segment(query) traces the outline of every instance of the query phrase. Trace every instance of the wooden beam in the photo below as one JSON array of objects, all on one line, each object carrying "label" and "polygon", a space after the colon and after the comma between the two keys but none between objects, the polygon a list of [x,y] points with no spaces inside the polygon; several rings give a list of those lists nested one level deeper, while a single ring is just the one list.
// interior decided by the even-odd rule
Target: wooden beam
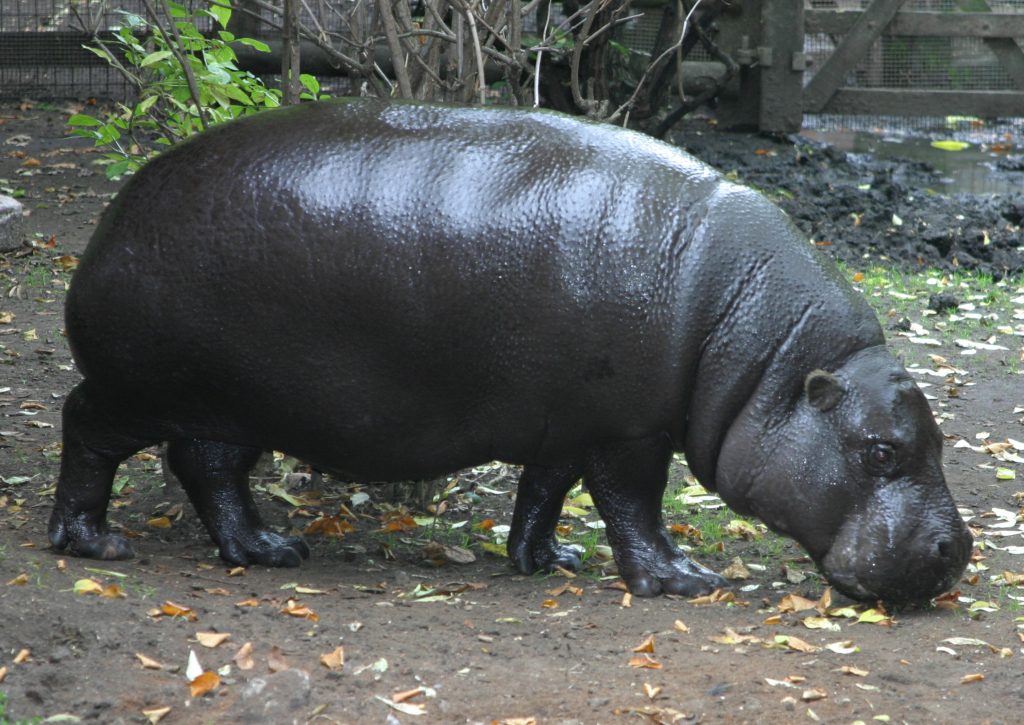
[{"label": "wooden beam", "polygon": [[[927,116],[944,117],[952,114],[976,116],[986,118],[1024,116],[1024,93],[1013,91],[951,91],[896,89],[874,89],[846,88],[836,92],[820,112],[825,113],[909,116]],[[811,111],[805,104],[805,111]]]},{"label": "wooden beam", "polygon": [[906,0],[873,0],[867,8],[861,13],[851,29],[804,89],[804,110],[811,112],[819,112],[842,84],[847,74],[867,52]]},{"label": "wooden beam", "polygon": [[[1020,90],[1024,90],[1024,52],[1011,37],[1001,37],[997,38],[987,38],[983,41],[989,49],[997,58],[1000,64],[1011,78],[1015,86]],[[991,14],[991,8],[987,0],[955,0],[958,7],[963,11],[977,12],[982,15]]]},{"label": "wooden beam", "polygon": [[[883,35],[902,36],[979,37],[1000,38],[1024,37],[1024,13],[944,12],[912,12],[902,11],[897,13],[883,31]],[[834,35],[844,35],[850,32],[862,12],[858,11],[806,10],[805,15],[805,29],[808,34],[819,33]]]},{"label": "wooden beam", "polygon": [[762,7],[762,34],[758,47],[767,49],[770,55],[762,54],[759,61],[760,77],[760,105],[758,119],[759,130],[783,133],[793,133],[800,130],[803,118],[802,97],[804,88],[803,81],[803,59],[804,37],[803,26],[804,0],[764,0]]}]

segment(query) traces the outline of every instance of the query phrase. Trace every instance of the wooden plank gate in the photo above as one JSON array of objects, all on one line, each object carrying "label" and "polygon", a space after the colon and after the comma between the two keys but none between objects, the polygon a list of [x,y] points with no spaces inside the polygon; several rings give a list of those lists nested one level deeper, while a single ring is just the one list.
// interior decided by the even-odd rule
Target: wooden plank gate
[{"label": "wooden plank gate", "polygon": [[1024,0],[1010,0],[898,0],[758,0],[742,3],[740,13],[723,22],[721,46],[732,50],[743,69],[737,87],[722,100],[725,122],[734,125],[754,125],[766,131],[793,132],[800,128],[804,113],[819,113],[924,116],[1024,117],[1024,49]]}]

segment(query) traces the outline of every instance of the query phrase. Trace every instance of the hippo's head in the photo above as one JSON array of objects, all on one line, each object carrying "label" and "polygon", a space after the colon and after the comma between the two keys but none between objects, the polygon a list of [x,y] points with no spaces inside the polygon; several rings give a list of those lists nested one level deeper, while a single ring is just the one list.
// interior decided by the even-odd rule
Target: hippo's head
[{"label": "hippo's head", "polygon": [[762,401],[751,405],[727,436],[719,461],[719,489],[725,501],[738,510],[755,514],[775,531],[791,536],[806,548],[833,587],[855,599],[900,602],[925,601],[952,588],[966,567],[973,541],[951,498],[941,467],[942,437],[923,394],[905,370],[881,347],[861,351],[832,373],[816,370],[806,375],[799,399],[783,410]]}]

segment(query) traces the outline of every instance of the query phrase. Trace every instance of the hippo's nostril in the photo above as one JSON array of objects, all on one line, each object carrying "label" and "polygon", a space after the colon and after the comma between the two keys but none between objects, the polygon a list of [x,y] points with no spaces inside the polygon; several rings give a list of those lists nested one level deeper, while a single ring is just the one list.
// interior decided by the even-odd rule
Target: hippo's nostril
[{"label": "hippo's nostril", "polygon": [[937,544],[937,549],[939,557],[943,559],[951,559],[955,554],[955,547],[954,542],[948,539],[940,539]]}]

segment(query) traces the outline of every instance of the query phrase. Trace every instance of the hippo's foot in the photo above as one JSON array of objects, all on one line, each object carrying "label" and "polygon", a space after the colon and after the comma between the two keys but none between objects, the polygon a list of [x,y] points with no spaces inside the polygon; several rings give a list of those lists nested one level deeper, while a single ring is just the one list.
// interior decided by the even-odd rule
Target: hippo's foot
[{"label": "hippo's foot", "polygon": [[524,574],[531,574],[537,571],[554,571],[559,568],[575,572],[579,570],[582,564],[579,552],[576,547],[559,544],[552,538],[531,543],[522,538],[514,541],[510,538],[508,545],[508,556],[520,572]]},{"label": "hippo's foot", "polygon": [[620,575],[633,595],[643,597],[651,597],[663,593],[684,596],[698,596],[729,585],[726,579],[713,571],[693,561],[669,541],[660,541],[653,547],[645,547],[624,551],[615,551]]},{"label": "hippo's foot", "polygon": [[269,567],[298,567],[302,560],[309,557],[310,551],[308,546],[301,537],[285,537],[275,533],[263,530],[254,530],[238,536],[220,536],[219,551],[221,558],[232,564],[241,565],[256,564]]},{"label": "hippo's foot", "polygon": [[575,572],[582,566],[579,552],[573,547],[556,543],[554,530],[559,518],[566,493],[579,478],[580,470],[576,464],[552,468],[528,464],[521,474],[507,549],[509,558],[521,573],[530,574],[539,570],[552,571],[559,567]]},{"label": "hippo's foot", "polygon": [[87,558],[106,560],[121,560],[133,558],[134,552],[125,537],[105,530],[105,525],[98,526],[81,517],[68,519],[55,508],[51,516],[48,531],[48,538],[54,548],[60,550],[66,549],[72,555]]}]

